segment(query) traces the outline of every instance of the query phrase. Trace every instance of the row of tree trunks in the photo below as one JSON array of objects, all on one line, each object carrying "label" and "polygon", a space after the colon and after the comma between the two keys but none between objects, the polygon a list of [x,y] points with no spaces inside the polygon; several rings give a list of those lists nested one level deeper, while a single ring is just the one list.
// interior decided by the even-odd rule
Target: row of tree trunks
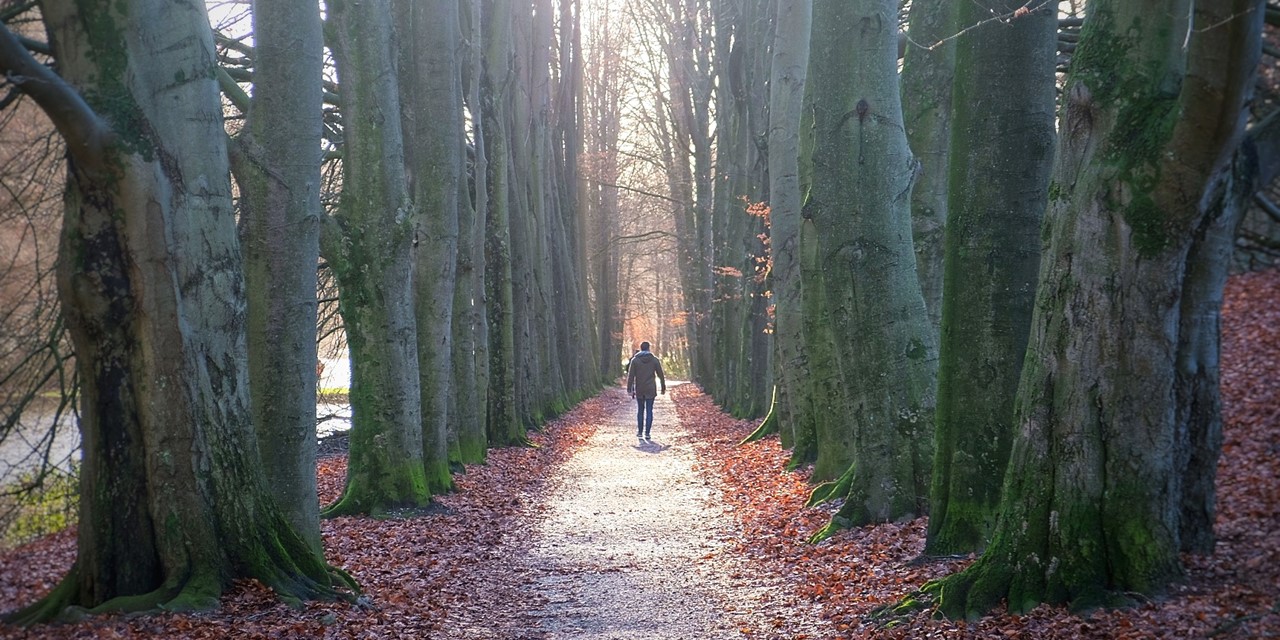
[{"label": "row of tree trunks", "polygon": [[[340,289],[339,306],[351,355],[353,421],[347,486],[325,515],[389,513],[426,504],[432,494],[451,489],[450,462],[480,462],[489,442],[522,442],[523,429],[564,408],[599,382],[588,297],[581,278],[587,262],[577,199],[581,57],[576,3],[560,4],[561,60],[553,60],[554,14],[549,1],[519,13],[505,3],[330,2],[327,27],[338,75],[337,97],[324,97],[320,10],[264,0],[254,4],[255,46],[228,44],[252,66],[253,98],[216,61],[203,4],[136,1],[105,7],[52,3],[44,9],[61,78],[33,58],[7,28],[0,29],[0,64],[45,109],[72,147],[59,287],[82,383],[83,499],[78,563],[53,594],[13,617],[26,624],[56,617],[70,604],[101,611],[212,607],[231,578],[256,577],[290,600],[334,596],[355,584],[322,560],[315,492],[317,266],[321,252]],[[243,197],[241,237],[237,238],[218,84],[248,118],[236,141],[236,174]],[[333,216],[320,215],[321,131],[342,154],[341,200]],[[463,108],[471,108],[475,175],[467,181]],[[323,128],[321,99],[341,105],[342,118]],[[485,431],[495,414],[506,421],[498,439]],[[512,327],[518,322],[527,351],[515,351]],[[464,23],[474,45],[464,69]]]},{"label": "row of tree trunks", "polygon": [[[1025,611],[1042,602],[1071,602],[1077,609],[1126,599],[1125,593],[1158,594],[1183,573],[1180,557],[1187,523],[1205,524],[1203,515],[1189,521],[1187,508],[1212,511],[1212,494],[1187,478],[1212,473],[1207,462],[1215,456],[1216,396],[1207,400],[1186,383],[1216,376],[1216,307],[1212,302],[1226,260],[1213,260],[1212,229],[1226,212],[1215,206],[1240,166],[1231,160],[1243,138],[1245,107],[1257,62],[1262,6],[1261,1],[1128,3],[1100,0],[1091,4],[1067,82],[1036,305],[1017,405],[1018,424],[996,528],[988,549],[975,565],[937,585],[942,610],[952,616],[981,614],[1004,598],[1012,611]],[[1191,456],[1201,456],[1201,463],[1182,467]]]}]

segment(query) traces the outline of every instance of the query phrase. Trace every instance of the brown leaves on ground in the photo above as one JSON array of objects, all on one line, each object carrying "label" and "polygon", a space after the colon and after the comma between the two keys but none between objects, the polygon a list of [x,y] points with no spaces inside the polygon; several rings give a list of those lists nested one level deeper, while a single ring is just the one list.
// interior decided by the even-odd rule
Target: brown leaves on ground
[{"label": "brown leaves on ground", "polygon": [[[1280,271],[1233,277],[1228,288],[1223,327],[1223,393],[1226,428],[1219,478],[1218,550],[1210,557],[1187,556],[1188,579],[1165,598],[1135,608],[1075,615],[1044,605],[1023,616],[994,613],[974,622],[935,620],[926,611],[886,629],[864,620],[874,608],[896,602],[926,581],[963,568],[971,559],[920,562],[926,519],[843,531],[814,546],[805,540],[828,521],[831,508],[803,508],[809,490],[804,473],[784,471],[788,456],[775,439],[738,446],[755,424],[728,417],[690,384],[672,391],[685,427],[697,435],[699,472],[713,476],[739,526],[733,570],[780,575],[803,602],[813,603],[843,638],[1255,638],[1280,636],[1280,428]],[[517,638],[537,635],[525,607],[532,599],[518,564],[508,560],[531,519],[539,517],[542,478],[591,434],[616,400],[606,394],[588,401],[532,438],[535,448],[491,450],[488,463],[456,476],[458,492],[438,498],[434,514],[402,520],[338,519],[322,523],[330,562],[352,573],[367,593],[361,604],[311,603],[296,611],[280,603],[270,591],[251,581],[240,582],[223,597],[220,610],[197,615],[98,616],[80,624],[41,627],[28,631],[0,626],[0,636],[52,638],[312,638]],[[0,611],[30,602],[53,587],[74,559],[74,532],[65,532],[0,556]],[[343,456],[323,459],[318,472],[322,502],[338,497],[345,469]],[[744,638],[807,638],[801,625],[779,613],[774,629],[740,629]]]},{"label": "brown leaves on ground", "polygon": [[805,541],[828,521],[832,508],[803,508],[810,490],[805,473],[783,471],[789,455],[774,438],[737,447],[737,443],[753,431],[756,423],[732,419],[718,410],[713,401],[688,384],[673,391],[682,418],[703,443],[699,462],[732,489],[725,495],[742,526],[742,551],[788,580],[801,595],[822,606],[823,615],[850,638],[1232,638],[1280,637],[1280,444],[1280,281],[1280,271],[1235,276],[1229,283],[1223,313],[1222,377],[1225,439],[1218,474],[1217,550],[1209,557],[1186,555],[1188,579],[1164,598],[1134,608],[1073,615],[1059,607],[1042,606],[1022,616],[996,612],[974,622],[934,620],[928,611],[884,629],[865,620],[876,607],[897,602],[927,581],[964,568],[972,559],[920,562],[927,519],[844,530],[823,543],[812,545]]},{"label": "brown leaves on ground", "polygon": [[[550,424],[543,431],[529,434],[533,447],[490,450],[487,464],[467,467],[466,473],[455,475],[456,492],[436,497],[431,513],[421,517],[381,520],[346,517],[321,522],[329,562],[353,574],[366,594],[357,605],[342,602],[308,603],[299,611],[282,604],[271,591],[255,581],[240,581],[225,594],[217,611],[195,614],[156,614],[137,617],[99,616],[74,625],[43,625],[28,631],[0,625],[0,637],[65,638],[461,638],[517,637],[532,624],[521,607],[521,579],[498,554],[504,553],[503,540],[522,537],[525,517],[536,517],[537,506],[528,502],[539,494],[548,469],[564,460],[594,431],[611,409],[610,400],[594,397]],[[75,533],[66,531],[0,557],[0,612],[32,601],[53,587],[74,560]],[[335,500],[341,492],[346,463],[345,455],[323,458],[318,465],[318,487],[322,505]]]}]

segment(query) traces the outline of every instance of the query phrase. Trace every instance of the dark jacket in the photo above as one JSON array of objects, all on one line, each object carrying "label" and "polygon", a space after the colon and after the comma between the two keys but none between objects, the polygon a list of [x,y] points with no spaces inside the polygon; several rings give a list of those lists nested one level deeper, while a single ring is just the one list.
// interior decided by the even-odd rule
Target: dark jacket
[{"label": "dark jacket", "polygon": [[662,392],[665,393],[665,376],[659,360],[649,351],[639,351],[631,360],[628,366],[627,388],[637,399],[648,399],[657,397],[658,388],[654,378],[655,374],[662,383]]}]

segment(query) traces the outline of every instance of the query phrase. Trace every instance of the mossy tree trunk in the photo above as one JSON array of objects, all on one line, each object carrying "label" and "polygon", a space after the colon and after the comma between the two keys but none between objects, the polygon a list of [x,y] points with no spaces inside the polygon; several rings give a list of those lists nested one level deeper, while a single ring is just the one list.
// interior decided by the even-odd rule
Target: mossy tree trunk
[{"label": "mossy tree trunk", "polygon": [[761,147],[767,134],[768,50],[772,35],[773,3],[767,0],[723,0],[714,4],[716,85],[716,175],[713,218],[715,297],[712,307],[715,378],[703,383],[731,414],[741,417],[760,416],[767,408],[771,372],[764,276],[767,250],[762,239],[767,231],[762,205],[768,193],[767,158]]},{"label": "mossy tree trunk", "polygon": [[405,160],[410,174],[409,187],[415,205],[414,236],[414,294],[424,467],[429,491],[437,494],[453,488],[449,465],[449,396],[453,389],[453,310],[459,236],[459,183],[464,179],[463,103],[462,99],[460,6],[458,0],[394,1],[397,25],[398,77],[402,95],[401,124],[406,139]]},{"label": "mossy tree trunk", "polygon": [[818,478],[848,470],[846,501],[832,522],[832,528],[912,517],[924,511],[931,459],[936,349],[914,268],[909,213],[912,180],[918,165],[908,148],[902,121],[897,71],[897,3],[891,0],[817,0],[814,5],[810,82],[814,92],[813,188],[805,210],[803,242],[811,243],[803,288],[807,306],[811,295],[820,314],[809,317],[807,341],[818,437]]},{"label": "mossy tree trunk", "polygon": [[911,195],[912,230],[917,272],[930,321],[935,335],[939,334],[942,316],[944,232],[948,217],[947,202],[948,197],[949,151],[952,103],[952,81],[955,64],[955,35],[959,25],[977,24],[977,20],[956,20],[956,11],[963,6],[973,6],[948,0],[913,0],[908,16],[908,43],[904,53],[901,79],[904,120],[909,146],[922,165]]},{"label": "mossy tree trunk", "polygon": [[958,37],[955,51],[954,114],[951,124],[950,194],[946,236],[946,271],[938,385],[935,457],[926,553],[957,554],[982,549],[994,523],[1005,468],[1014,431],[1014,401],[1027,341],[1039,258],[1039,232],[1053,159],[1057,15],[1047,5],[1007,22],[988,20],[990,15],[1012,14],[1024,3],[988,0],[961,4],[957,9],[959,25],[978,25]]},{"label": "mossy tree trunk", "polygon": [[253,7],[254,46],[254,88],[245,128],[236,141],[232,161],[240,191],[241,244],[245,259],[249,361],[252,413],[269,488],[295,528],[304,535],[317,553],[322,552],[316,482],[316,342],[317,300],[312,293],[317,287],[316,267],[319,256],[323,38],[319,6],[271,0],[258,0]]},{"label": "mossy tree trunk", "polygon": [[774,364],[774,376],[779,401],[774,405],[781,422],[778,427],[785,445],[791,446],[793,462],[812,458],[815,418],[804,373],[808,366],[803,333],[801,287],[798,248],[803,200],[799,172],[801,115],[808,69],[813,0],[780,0],[778,4],[770,86],[770,122],[768,140],[771,269],[770,277],[774,304],[774,337],[777,353]]},{"label": "mossy tree trunk", "polygon": [[94,612],[210,608],[233,578],[256,577],[289,600],[335,596],[331,569],[274,505],[262,473],[249,399],[243,262],[236,236],[226,144],[215,75],[212,37],[203,3],[135,1],[106,4],[52,2],[42,5],[61,78],[32,58],[9,30],[0,26],[0,68],[40,105],[67,141],[69,175],[58,270],[59,297],[76,353],[80,381],[82,457],[80,521],[75,565],[48,596],[9,617],[10,622],[28,624],[56,618],[72,605]]},{"label": "mossy tree trunk", "polygon": [[1100,0],[1091,5],[1067,82],[1044,253],[1029,348],[1018,395],[1018,427],[995,534],[985,554],[966,571],[936,584],[942,611],[953,616],[982,614],[1004,598],[1012,611],[1025,611],[1042,602],[1069,602],[1077,609],[1123,600],[1126,593],[1158,594],[1180,575],[1183,473],[1178,360],[1189,259],[1204,260],[1193,250],[1197,230],[1205,226],[1214,190],[1231,172],[1230,157],[1242,139],[1244,107],[1257,61],[1262,4],[1255,0],[1195,3],[1177,0],[1137,3]]},{"label": "mossy tree trunk", "polygon": [[484,0],[482,28],[485,60],[481,102],[481,116],[483,120],[488,192],[485,241],[485,280],[488,332],[488,439],[493,446],[505,446],[522,443],[525,439],[524,427],[517,415],[514,310],[510,226],[511,204],[511,161],[508,106],[515,71],[513,66],[511,6],[509,0]]},{"label": "mossy tree trunk", "polygon": [[339,282],[341,311],[352,362],[350,398],[353,413],[347,482],[342,498],[324,510],[326,516],[357,514],[385,515],[393,509],[423,506],[431,499],[424,466],[416,323],[414,313],[413,267],[414,215],[406,180],[399,96],[391,34],[391,6],[387,0],[354,2],[340,0],[327,4],[332,46],[339,79],[344,119],[343,187],[339,211],[324,231],[324,252]]},{"label": "mossy tree trunk", "polygon": [[454,345],[455,394],[451,397],[457,431],[454,457],[458,463],[477,463],[484,460],[489,442],[487,433],[488,387],[488,337],[485,250],[488,203],[488,166],[485,151],[484,119],[480,117],[483,74],[482,0],[470,0],[465,6],[470,10],[461,15],[467,56],[463,70],[466,88],[465,101],[470,117],[472,159],[470,180],[458,185],[464,192],[459,221],[459,257],[455,304]]}]

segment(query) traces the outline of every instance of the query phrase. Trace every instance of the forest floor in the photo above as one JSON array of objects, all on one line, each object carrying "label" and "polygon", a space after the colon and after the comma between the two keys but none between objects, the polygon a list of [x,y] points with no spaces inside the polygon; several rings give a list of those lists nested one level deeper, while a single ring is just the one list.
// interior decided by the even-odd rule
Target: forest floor
[{"label": "forest floor", "polygon": [[[1229,284],[1223,324],[1223,392],[1226,428],[1219,478],[1218,547],[1211,557],[1186,556],[1187,579],[1164,596],[1129,608],[1076,614],[1044,605],[1023,616],[996,612],[975,621],[934,620],[927,611],[885,627],[866,619],[872,609],[898,600],[924,582],[962,568],[972,559],[921,560],[925,519],[846,530],[815,546],[804,541],[828,519],[833,507],[803,508],[809,488],[804,471],[783,471],[788,456],[774,438],[738,446],[755,424],[727,416],[693,385],[678,385],[658,401],[652,444],[634,438],[634,404],[618,389],[606,390],[530,436],[534,447],[491,450],[488,462],[457,476],[457,491],[440,497],[429,516],[385,520],[339,518],[322,523],[329,561],[353,573],[366,592],[358,603],[313,603],[291,610],[255,581],[239,582],[224,596],[220,610],[207,613],[96,617],[76,624],[21,629],[0,626],[0,638],[619,638],[1228,638],[1280,637],[1280,302],[1280,271],[1234,277]],[[74,532],[65,532],[0,555],[0,612],[30,601],[51,588],[74,560]],[[322,458],[318,475],[322,501],[332,501],[341,490],[346,457],[332,451]]]}]

